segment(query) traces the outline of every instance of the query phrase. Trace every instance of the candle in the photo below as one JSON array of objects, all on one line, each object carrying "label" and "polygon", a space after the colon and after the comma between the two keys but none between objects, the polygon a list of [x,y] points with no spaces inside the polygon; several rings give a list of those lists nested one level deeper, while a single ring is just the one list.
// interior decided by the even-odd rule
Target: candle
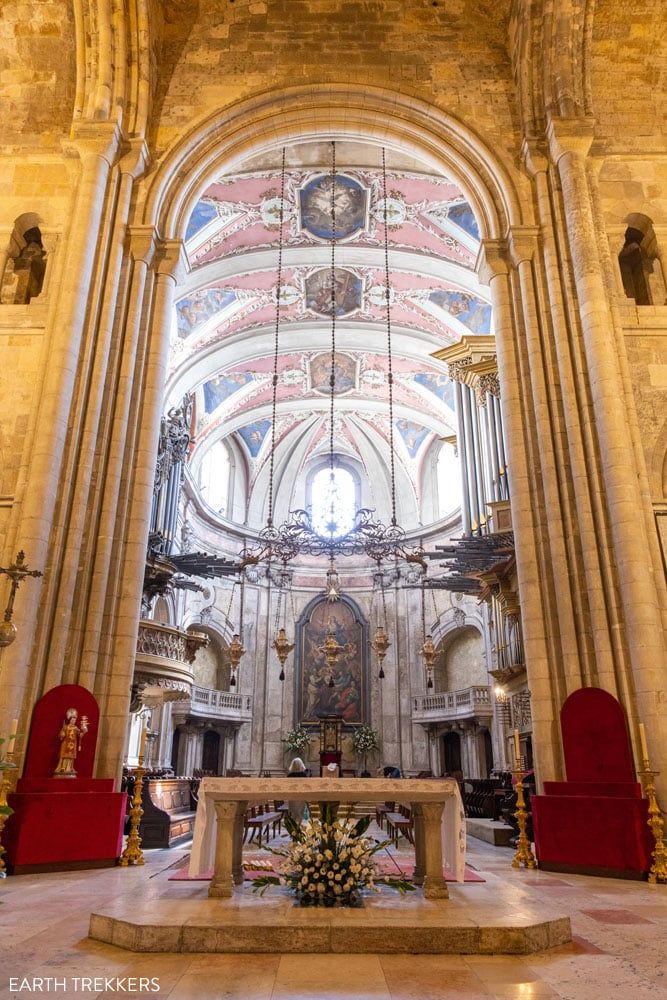
[{"label": "candle", "polygon": [[648,769],[649,763],[649,758],[644,724],[640,722],[639,725],[640,745],[641,745],[642,762]]},{"label": "candle", "polygon": [[146,726],[143,726],[140,739],[138,755],[139,763],[141,763],[144,755],[145,746],[148,730]]},{"label": "candle", "polygon": [[514,731],[514,743],[515,751],[516,765],[517,769],[520,769],[520,741],[519,732],[516,728]]},{"label": "candle", "polygon": [[9,739],[7,750],[7,754],[10,755],[13,753],[14,749],[15,741],[18,728],[18,719],[14,719],[12,722],[12,726],[10,734]]}]

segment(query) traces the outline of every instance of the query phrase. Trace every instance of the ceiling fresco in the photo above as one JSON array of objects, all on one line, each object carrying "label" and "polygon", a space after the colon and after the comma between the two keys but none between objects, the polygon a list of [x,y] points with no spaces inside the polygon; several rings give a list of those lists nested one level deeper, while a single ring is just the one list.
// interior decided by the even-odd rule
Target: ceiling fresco
[{"label": "ceiling fresco", "polygon": [[[336,451],[357,458],[369,471],[389,458],[386,245],[388,249],[389,307],[393,337],[393,435],[396,457],[418,497],[423,463],[432,446],[455,429],[453,385],[431,353],[466,336],[493,332],[488,289],[480,286],[474,269],[481,238],[473,211],[458,187],[446,177],[395,169],[387,172],[386,195],[379,169],[338,164],[335,179],[327,165],[305,156],[308,167],[289,166],[281,199],[281,174],[272,168],[219,178],[207,187],[192,213],[184,239],[191,272],[177,302],[172,330],[168,390],[176,401],[184,391],[195,391],[197,453],[222,436],[233,434],[248,469],[249,491],[265,476],[272,440],[273,351],[277,311],[280,325],[275,438],[277,448],[298,448],[299,462],[288,467],[295,478],[304,462],[327,453],[330,437],[331,325],[336,325],[334,439]],[[278,270],[279,242],[283,248]]]}]

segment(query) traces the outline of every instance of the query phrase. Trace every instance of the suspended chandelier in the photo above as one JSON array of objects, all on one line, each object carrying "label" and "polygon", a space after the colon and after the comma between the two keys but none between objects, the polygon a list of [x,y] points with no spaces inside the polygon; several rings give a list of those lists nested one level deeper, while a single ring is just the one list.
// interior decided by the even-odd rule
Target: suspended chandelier
[{"label": "suspended chandelier", "polygon": [[299,555],[326,557],[329,561],[326,589],[327,599],[336,600],[340,597],[340,584],[335,565],[336,557],[365,555],[378,565],[390,558],[418,564],[426,571],[426,564],[422,547],[413,547],[397,519],[395,470],[391,307],[388,238],[388,200],[385,149],[382,150],[382,166],[384,209],[384,235],[385,307],[388,367],[387,371],[391,502],[391,519],[388,525],[376,518],[374,510],[367,508],[356,508],[350,529],[342,532],[337,521],[336,501],[334,420],[336,373],[336,320],[337,314],[335,268],[336,222],[336,143],[331,141],[331,246],[330,269],[331,293],[331,359],[329,403],[329,517],[320,532],[314,529],[310,510],[298,509],[290,512],[289,519],[277,526],[274,519],[275,499],[274,488],[278,370],[283,259],[283,240],[285,181],[285,148],[282,152],[277,275],[272,387],[272,411],[267,522],[259,535],[258,543],[244,554],[239,568],[271,561],[287,566]]}]

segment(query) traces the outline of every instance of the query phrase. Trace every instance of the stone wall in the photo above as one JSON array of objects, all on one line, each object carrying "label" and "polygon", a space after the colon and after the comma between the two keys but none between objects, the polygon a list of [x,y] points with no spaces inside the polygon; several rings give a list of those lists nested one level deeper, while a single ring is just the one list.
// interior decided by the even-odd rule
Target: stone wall
[{"label": "stone wall", "polygon": [[30,142],[30,136],[38,137],[35,144],[40,148],[58,144],[60,137],[68,133],[74,108],[75,82],[75,27],[71,0],[33,0],[28,4],[14,0],[4,0],[0,12],[0,101],[3,124],[1,141],[8,144]]},{"label": "stone wall", "polygon": [[222,4],[215,0],[200,0],[198,5],[169,4],[164,71],[156,103],[160,113],[155,141],[160,152],[198,118],[260,92],[309,83],[346,82],[398,90],[447,109],[484,134],[491,146],[514,148],[516,118],[513,87],[506,41],[509,1],[492,3],[488,0],[472,5],[464,0],[409,0],[238,0]]}]

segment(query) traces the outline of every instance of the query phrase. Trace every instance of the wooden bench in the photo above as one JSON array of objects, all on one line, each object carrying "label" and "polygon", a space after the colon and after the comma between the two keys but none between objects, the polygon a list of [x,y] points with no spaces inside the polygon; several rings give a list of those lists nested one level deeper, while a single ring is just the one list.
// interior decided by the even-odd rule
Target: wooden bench
[{"label": "wooden bench", "polygon": [[144,780],[142,795],[142,804],[144,811],[140,826],[140,833],[143,848],[164,848],[171,847],[191,838],[194,826],[195,816],[194,804],[192,800],[190,778],[154,779]]},{"label": "wooden bench", "polygon": [[402,834],[414,847],[413,823],[410,808],[399,804],[398,811],[392,812],[387,812],[385,815],[387,822],[388,833],[395,845],[398,846],[398,839]]},{"label": "wooden bench", "polygon": [[279,807],[283,803],[274,803],[272,808],[270,803],[262,803],[249,809],[246,813],[244,819],[244,843],[247,837],[249,843],[257,837],[258,846],[262,847],[262,837],[265,836],[268,842],[269,838],[269,829],[272,828],[272,836],[280,832],[284,813]]}]

